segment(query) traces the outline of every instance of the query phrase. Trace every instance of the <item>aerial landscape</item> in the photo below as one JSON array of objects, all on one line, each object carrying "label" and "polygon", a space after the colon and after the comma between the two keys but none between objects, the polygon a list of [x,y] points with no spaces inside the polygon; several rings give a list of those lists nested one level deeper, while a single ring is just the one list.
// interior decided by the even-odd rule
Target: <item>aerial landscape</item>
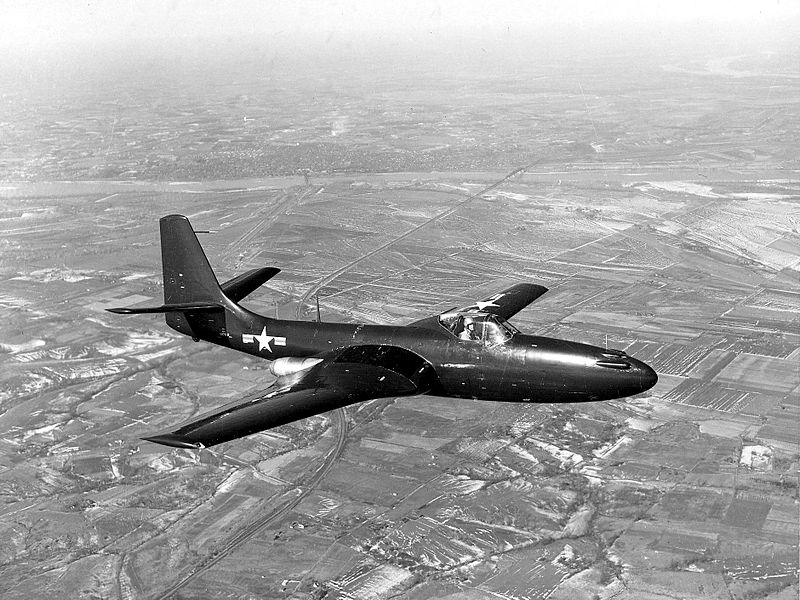
[{"label": "aerial landscape", "polygon": [[[800,507],[800,47],[785,28],[770,36],[716,37],[699,47],[688,42],[624,46],[604,39],[587,49],[545,39],[519,40],[430,57],[404,47],[379,50],[345,47],[340,55],[271,52],[255,45],[244,56],[224,47],[182,53],[176,61],[144,48],[117,61],[5,64],[0,72],[0,536],[0,597],[46,598],[541,599],[797,599]],[[117,316],[104,309],[163,303],[158,218],[173,212],[189,216],[220,282],[257,266],[282,270],[241,304],[268,317],[313,320],[318,296],[322,321],[401,325],[466,305],[523,281],[545,285],[550,291],[510,320],[520,331],[624,350],[657,370],[657,386],[633,398],[575,404],[522,404],[416,396],[368,401],[202,450],[169,448],[141,440],[236,399],[256,397],[274,380],[267,361],[180,336],[158,315]],[[482,195],[473,195],[522,167],[516,175]]]}]

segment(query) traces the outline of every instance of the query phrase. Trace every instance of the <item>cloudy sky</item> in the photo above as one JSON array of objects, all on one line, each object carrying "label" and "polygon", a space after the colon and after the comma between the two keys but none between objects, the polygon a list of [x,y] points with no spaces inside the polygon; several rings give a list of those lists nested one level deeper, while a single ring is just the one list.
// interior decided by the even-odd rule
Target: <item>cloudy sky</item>
[{"label": "cloudy sky", "polygon": [[603,25],[624,26],[707,22],[719,27],[740,26],[766,26],[800,16],[800,2],[793,0],[528,0],[437,0],[401,2],[394,0],[296,0],[292,1],[154,0],[0,0],[0,45],[24,51],[57,51],[61,48],[86,44],[217,37],[265,38],[292,41],[319,37],[340,42],[363,35],[386,39],[398,36],[430,37],[493,30],[517,31],[543,28],[568,31],[572,28]]}]

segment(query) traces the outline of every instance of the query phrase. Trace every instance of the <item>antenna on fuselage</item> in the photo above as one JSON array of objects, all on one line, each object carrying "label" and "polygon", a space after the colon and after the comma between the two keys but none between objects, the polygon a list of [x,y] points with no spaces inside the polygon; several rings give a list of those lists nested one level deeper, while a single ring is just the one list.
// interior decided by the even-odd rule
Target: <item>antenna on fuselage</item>
[{"label": "antenna on fuselage", "polygon": [[319,296],[318,294],[315,296],[316,300],[316,322],[321,323],[320,305],[319,302]]}]

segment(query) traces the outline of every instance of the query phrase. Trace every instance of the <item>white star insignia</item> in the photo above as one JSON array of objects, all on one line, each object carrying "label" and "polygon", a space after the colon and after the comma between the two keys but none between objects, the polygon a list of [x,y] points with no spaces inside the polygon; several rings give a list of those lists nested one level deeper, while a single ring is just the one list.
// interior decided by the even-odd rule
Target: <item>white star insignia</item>
[{"label": "white star insignia", "polygon": [[476,302],[476,305],[479,310],[482,311],[489,307],[498,307],[498,305],[491,301],[478,301],[480,302]]},{"label": "white star insignia", "polygon": [[480,301],[476,302],[475,306],[481,311],[482,311],[489,307],[498,307],[500,306],[494,302],[498,300],[504,295],[502,294],[497,294],[484,301]]},{"label": "white star insignia", "polygon": [[271,336],[267,335],[266,326],[264,326],[261,333],[259,335],[249,334],[242,334],[242,343],[252,343],[257,341],[259,345],[259,352],[265,349],[270,352],[273,352],[270,343],[273,342],[277,346],[286,346],[286,337]]}]

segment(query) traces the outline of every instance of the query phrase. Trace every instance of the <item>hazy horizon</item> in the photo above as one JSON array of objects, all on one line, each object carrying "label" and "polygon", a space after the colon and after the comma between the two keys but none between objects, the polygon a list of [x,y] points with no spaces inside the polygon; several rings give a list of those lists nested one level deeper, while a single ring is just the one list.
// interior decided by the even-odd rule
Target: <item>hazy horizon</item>
[{"label": "hazy horizon", "polygon": [[410,72],[435,76],[468,73],[533,75],[552,68],[569,70],[570,64],[587,65],[610,58],[628,61],[632,67],[663,64],[677,57],[698,61],[716,57],[758,53],[792,59],[800,54],[800,46],[794,33],[800,28],[800,17],[771,26],[755,23],[722,30],[714,28],[710,22],[641,25],[634,28],[607,24],[574,26],[566,36],[561,30],[473,31],[451,32],[445,35],[384,37],[378,33],[349,38],[321,37],[312,41],[295,39],[211,36],[206,38],[89,40],[67,45],[56,53],[50,48],[15,48],[0,68],[0,76],[11,84],[36,84],[39,79],[51,86],[83,76],[123,77],[146,80],[160,72],[178,74],[182,72],[204,70],[212,80],[216,71],[225,76],[250,70],[268,72],[275,77],[299,78],[310,77],[334,78],[351,74],[381,77]]},{"label": "hazy horizon", "polygon": [[240,3],[176,2],[134,2],[122,5],[108,2],[79,3],[35,2],[3,6],[4,19],[0,27],[0,47],[10,60],[5,61],[5,69],[19,70],[69,66],[71,62],[102,66],[146,54],[177,62],[239,59],[253,57],[290,62],[296,57],[334,63],[337,59],[378,61],[395,58],[422,64],[436,64],[442,59],[520,64],[530,52],[535,59],[590,58],[598,52],[656,56],[675,51],[701,52],[726,51],[798,51],[796,32],[800,23],[800,6],[777,2],[681,2],[640,4],[622,0],[598,4],[579,0],[559,4],[509,1],[489,4],[477,2],[413,2],[399,7],[387,2],[359,2]]}]

